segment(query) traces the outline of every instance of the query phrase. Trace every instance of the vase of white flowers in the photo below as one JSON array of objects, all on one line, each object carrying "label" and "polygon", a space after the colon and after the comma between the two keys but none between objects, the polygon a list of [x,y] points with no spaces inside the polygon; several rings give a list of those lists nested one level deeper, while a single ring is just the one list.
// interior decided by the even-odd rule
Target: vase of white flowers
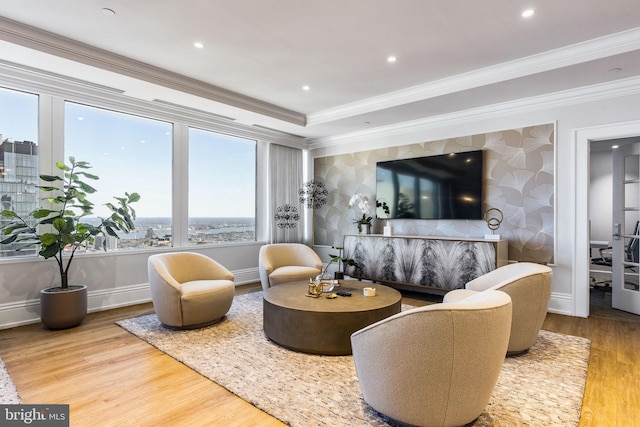
[{"label": "vase of white flowers", "polygon": [[357,193],[350,198],[349,204],[349,208],[357,206],[358,210],[362,213],[362,217],[356,217],[354,222],[357,226],[359,234],[369,234],[371,230],[371,222],[373,218],[369,214],[370,210],[369,199],[367,196],[362,193]]}]

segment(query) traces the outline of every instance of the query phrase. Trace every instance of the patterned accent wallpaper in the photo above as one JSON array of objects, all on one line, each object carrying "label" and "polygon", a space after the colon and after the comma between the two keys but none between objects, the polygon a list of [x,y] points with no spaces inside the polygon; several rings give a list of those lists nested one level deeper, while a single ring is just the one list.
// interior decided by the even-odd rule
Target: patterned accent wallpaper
[{"label": "patterned accent wallpaper", "polygon": [[[496,233],[509,241],[509,260],[543,263],[554,263],[554,225],[555,221],[554,202],[554,124],[541,125],[490,133],[324,157],[314,158],[314,178],[324,182],[329,192],[328,203],[313,213],[314,244],[333,246],[342,243],[344,234],[358,234],[354,218],[363,216],[357,207],[349,208],[349,200],[355,193],[362,193],[369,197],[371,205],[371,216],[375,217],[376,175],[376,162],[390,160],[443,154],[484,149],[484,189],[483,212],[491,208],[498,208],[504,213],[504,219]],[[478,238],[490,233],[485,220],[436,220],[396,219],[388,221],[394,228],[394,235],[469,237]],[[374,218],[372,233],[381,234],[386,220]]]}]

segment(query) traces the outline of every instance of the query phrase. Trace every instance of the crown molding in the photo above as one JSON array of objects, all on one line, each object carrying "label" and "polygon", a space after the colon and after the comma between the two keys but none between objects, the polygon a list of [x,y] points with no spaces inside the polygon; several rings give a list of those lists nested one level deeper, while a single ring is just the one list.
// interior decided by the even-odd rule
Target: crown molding
[{"label": "crown molding", "polygon": [[330,122],[440,96],[556,69],[635,50],[640,49],[640,27],[605,36],[535,55],[453,76],[435,81],[340,106],[307,115],[307,125],[312,126]]},{"label": "crown molding", "polygon": [[15,44],[84,64],[176,90],[280,120],[301,126],[306,125],[306,118],[304,114],[281,107],[243,95],[141,62],[76,41],[4,18],[0,16],[0,39]]},{"label": "crown molding", "polygon": [[382,138],[423,131],[427,129],[445,126],[460,125],[473,120],[486,120],[503,117],[519,113],[546,110],[636,94],[640,94],[640,77],[633,77],[616,81],[556,92],[543,95],[494,104],[426,118],[389,125],[363,131],[354,132],[317,139],[310,141],[308,148],[312,150],[367,141],[376,138]]},{"label": "crown molding", "polygon": [[60,75],[5,61],[0,60],[0,85],[17,90],[49,94],[72,102],[85,103],[102,108],[107,108],[162,120],[177,121],[201,128],[256,140],[282,144],[302,149],[307,149],[307,143],[305,138],[276,130],[236,122],[231,118],[173,103],[160,100],[143,100],[130,97],[118,89]]}]

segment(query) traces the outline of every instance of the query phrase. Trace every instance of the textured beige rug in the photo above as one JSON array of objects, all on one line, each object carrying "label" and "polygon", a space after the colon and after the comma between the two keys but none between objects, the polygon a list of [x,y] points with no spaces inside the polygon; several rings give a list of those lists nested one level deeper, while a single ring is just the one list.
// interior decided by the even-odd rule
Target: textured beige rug
[{"label": "textured beige rug", "polygon": [[[262,332],[262,293],[258,292],[236,297],[226,319],[215,325],[198,330],[182,331],[170,330],[161,325],[154,314],[116,322],[122,327],[240,397],[291,426],[386,426],[394,423],[369,407],[363,400],[351,356],[314,356],[286,350],[270,342]],[[485,411],[473,426],[578,426],[588,363],[590,342],[582,338],[542,331],[533,348],[525,355],[506,359],[497,386]]]},{"label": "textured beige rug", "polygon": [[14,384],[1,358],[0,360],[0,404],[17,404],[21,403],[20,397]]}]

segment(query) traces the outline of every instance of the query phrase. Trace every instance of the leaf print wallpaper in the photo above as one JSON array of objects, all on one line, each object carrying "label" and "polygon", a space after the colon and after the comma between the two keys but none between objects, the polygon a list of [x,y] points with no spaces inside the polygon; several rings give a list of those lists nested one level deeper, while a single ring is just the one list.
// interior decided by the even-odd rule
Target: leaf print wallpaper
[{"label": "leaf print wallpaper", "polygon": [[[314,158],[314,178],[324,182],[329,193],[328,203],[314,212],[314,244],[331,246],[342,244],[344,235],[357,234],[357,229],[354,221],[360,212],[348,206],[349,200],[355,193],[364,193],[373,203],[376,193],[376,162],[396,159],[426,156],[481,149],[485,150],[483,212],[492,207],[503,211],[504,219],[497,233],[509,241],[509,260],[548,263],[554,263],[554,226],[555,222],[554,199],[554,152],[555,128],[554,123],[489,133],[332,156]],[[394,235],[466,237],[481,237],[490,232],[483,220],[432,220],[398,219],[389,222],[394,228]],[[385,222],[384,218],[374,219],[372,233],[381,234]]]}]

